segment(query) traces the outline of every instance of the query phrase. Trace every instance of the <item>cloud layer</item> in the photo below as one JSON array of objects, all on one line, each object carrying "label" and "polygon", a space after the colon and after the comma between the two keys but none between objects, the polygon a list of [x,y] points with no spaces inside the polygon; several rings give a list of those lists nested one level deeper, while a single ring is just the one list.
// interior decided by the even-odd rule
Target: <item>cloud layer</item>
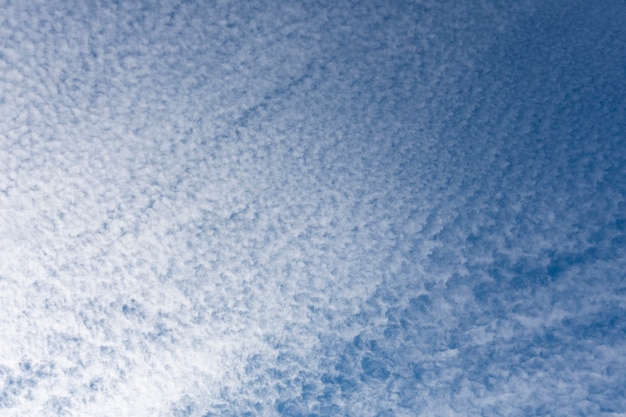
[{"label": "cloud layer", "polygon": [[5,415],[319,416],[512,415],[624,415],[626,303],[626,150],[624,146],[625,8],[609,2],[518,2],[465,2],[262,2],[210,1],[112,2],[0,1],[0,393],[0,407]]}]

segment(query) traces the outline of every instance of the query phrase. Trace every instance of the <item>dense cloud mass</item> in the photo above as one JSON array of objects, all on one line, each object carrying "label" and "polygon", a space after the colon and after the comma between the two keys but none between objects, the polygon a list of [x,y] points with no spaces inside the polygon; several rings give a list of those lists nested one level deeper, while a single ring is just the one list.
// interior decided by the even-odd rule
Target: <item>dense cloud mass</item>
[{"label": "dense cloud mass", "polygon": [[4,416],[374,416],[626,416],[626,151],[626,5],[609,0],[317,1],[122,1],[0,0],[0,413]]}]

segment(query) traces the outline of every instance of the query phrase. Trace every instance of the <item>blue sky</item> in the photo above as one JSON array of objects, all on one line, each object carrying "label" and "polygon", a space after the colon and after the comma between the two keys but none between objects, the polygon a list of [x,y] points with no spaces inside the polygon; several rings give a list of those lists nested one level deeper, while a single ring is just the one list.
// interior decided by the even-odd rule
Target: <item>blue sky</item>
[{"label": "blue sky", "polygon": [[626,110],[623,87],[626,80],[626,7],[615,1],[300,1],[0,1],[0,413],[7,416],[415,416],[626,416]]}]

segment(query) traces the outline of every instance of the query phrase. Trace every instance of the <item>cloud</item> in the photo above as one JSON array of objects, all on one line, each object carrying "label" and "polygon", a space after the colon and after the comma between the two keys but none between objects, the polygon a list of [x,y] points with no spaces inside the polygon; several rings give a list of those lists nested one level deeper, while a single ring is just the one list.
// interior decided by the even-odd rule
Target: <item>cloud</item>
[{"label": "cloud", "polygon": [[522,3],[515,6],[400,2],[380,8],[375,2],[295,4],[223,1],[221,2],[36,3],[3,5],[0,58],[1,112],[0,165],[0,406],[7,415],[279,415],[555,415],[624,413],[624,357],[624,150],[620,137],[624,119],[620,59],[608,60],[608,51],[622,51],[619,6]]}]

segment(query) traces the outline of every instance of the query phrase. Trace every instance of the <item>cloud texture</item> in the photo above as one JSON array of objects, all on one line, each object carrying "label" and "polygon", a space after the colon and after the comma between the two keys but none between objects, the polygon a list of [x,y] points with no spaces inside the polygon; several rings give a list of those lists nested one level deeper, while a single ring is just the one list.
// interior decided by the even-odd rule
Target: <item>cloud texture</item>
[{"label": "cloud texture", "polygon": [[449,416],[626,415],[626,122],[623,87],[626,79],[626,7],[611,1],[391,1],[123,1],[0,1],[0,407],[3,415],[80,416]]}]

